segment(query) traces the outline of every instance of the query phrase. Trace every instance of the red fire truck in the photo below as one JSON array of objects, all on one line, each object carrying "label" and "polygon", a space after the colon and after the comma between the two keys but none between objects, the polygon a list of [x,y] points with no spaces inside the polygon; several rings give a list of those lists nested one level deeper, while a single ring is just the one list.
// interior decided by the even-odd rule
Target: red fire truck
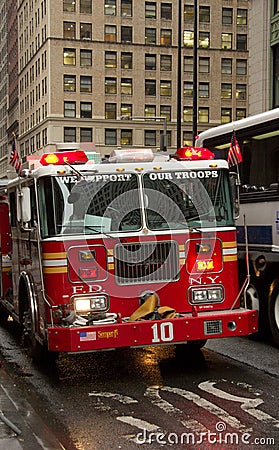
[{"label": "red fire truck", "polygon": [[82,151],[61,151],[42,155],[39,167],[32,170],[24,169],[21,174],[1,187],[1,314],[2,318],[9,316],[21,324],[33,353],[43,346],[52,352],[85,352],[124,347],[140,347],[149,345],[184,344],[200,347],[210,338],[248,335],[257,331],[257,312],[241,305],[241,291],[238,285],[236,233],[234,217],[236,183],[232,182],[226,161],[213,159],[213,154],[206,149],[187,147],[178,150],[175,155],[155,154],[149,149],[115,150],[109,158],[97,164],[92,163]]}]

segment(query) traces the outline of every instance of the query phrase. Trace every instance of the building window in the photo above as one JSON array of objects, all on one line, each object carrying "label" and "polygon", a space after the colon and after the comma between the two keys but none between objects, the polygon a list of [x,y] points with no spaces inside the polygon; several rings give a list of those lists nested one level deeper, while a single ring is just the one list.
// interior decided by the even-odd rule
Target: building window
[{"label": "building window", "polygon": [[172,4],[170,3],[162,3],[161,6],[161,19],[170,20],[172,20]]},{"label": "building window", "polygon": [[189,30],[184,30],[183,35],[183,42],[184,46],[190,48],[188,47],[193,47],[194,37],[194,32]]},{"label": "building window", "polygon": [[202,107],[198,109],[198,122],[201,123],[208,123],[209,121],[209,108],[207,107]]},{"label": "building window", "polygon": [[[47,144],[47,130],[46,128],[42,130],[42,142],[43,146],[46,146]],[[28,156],[29,152],[29,143],[27,140],[26,145],[26,153]]]},{"label": "building window", "polygon": [[156,28],[145,28],[145,44],[148,45],[155,45],[156,43]]},{"label": "building window", "polygon": [[161,29],[160,32],[160,44],[163,45],[171,46],[172,44],[172,30],[168,29]]},{"label": "building window", "polygon": [[246,100],[247,95],[246,94],[246,85],[244,84],[236,84],[236,99],[239,100]]},{"label": "building window", "polygon": [[183,66],[183,71],[186,72],[193,73],[193,57],[189,56],[184,56],[183,63],[184,63]]},{"label": "building window", "polygon": [[91,142],[93,141],[92,130],[91,128],[81,128],[80,131],[80,141],[83,142]]},{"label": "building window", "polygon": [[207,82],[200,82],[199,85],[199,98],[209,98],[209,83]]},{"label": "building window", "polygon": [[117,94],[117,80],[116,78],[112,78],[106,77],[105,80],[105,94]]},{"label": "building window", "polygon": [[108,145],[117,145],[117,133],[116,129],[105,129],[105,144]]},{"label": "building window", "polygon": [[272,79],[273,85],[273,95],[272,104],[273,108],[279,106],[279,48],[278,44],[273,47],[273,75]]},{"label": "building window", "polygon": [[200,57],[199,60],[199,73],[210,73],[210,58],[206,57]]},{"label": "building window", "polygon": [[120,110],[121,112],[121,116],[130,117],[132,116],[132,105],[130,104],[121,104]]},{"label": "building window", "polygon": [[172,55],[160,55],[160,71],[171,71],[172,69]]},{"label": "building window", "polygon": [[165,117],[167,121],[171,121],[171,106],[165,105],[161,105],[160,108],[160,116]]},{"label": "building window", "polygon": [[121,136],[120,141],[121,146],[124,145],[131,145],[133,144],[132,135],[132,130],[130,130],[122,129],[120,132]]},{"label": "building window", "polygon": [[90,102],[81,102],[80,105],[80,117],[83,118],[92,118],[92,103]]},{"label": "building window", "polygon": [[221,122],[222,124],[229,123],[232,121],[232,110],[229,108],[221,108]]},{"label": "building window", "polygon": [[149,117],[151,118],[156,116],[156,105],[145,105],[145,108],[144,113],[145,117]]},{"label": "building window", "polygon": [[237,34],[236,39],[236,49],[242,51],[246,51],[247,49],[247,35],[245,34]]},{"label": "building window", "polygon": [[74,75],[64,75],[64,92],[76,92],[76,76]]},{"label": "building window", "polygon": [[85,40],[91,40],[92,38],[92,24],[85,23],[81,23],[80,26],[80,39]]},{"label": "building window", "polygon": [[92,0],[80,0],[80,13],[84,13],[91,14],[92,12]]},{"label": "building window", "polygon": [[237,25],[247,25],[247,9],[242,9],[238,8],[237,11]]},{"label": "building window", "polygon": [[222,83],[221,86],[221,98],[224,99],[232,99],[232,84],[228,83]]},{"label": "building window", "polygon": [[194,6],[190,5],[184,5],[184,22],[193,22],[194,20]]},{"label": "building window", "polygon": [[199,32],[199,48],[209,48],[210,44],[210,33],[208,32]]},{"label": "building window", "polygon": [[230,33],[222,33],[221,38],[221,45],[222,49],[227,50],[233,49],[232,48],[232,34]]},{"label": "building window", "polygon": [[156,130],[145,130],[144,133],[144,145],[147,147],[155,147],[156,145]]},{"label": "building window", "polygon": [[230,58],[222,58],[221,61],[221,72],[222,74],[231,75],[232,73],[232,59]]},{"label": "building window", "polygon": [[116,26],[110,25],[105,25],[105,42],[116,42]]},{"label": "building window", "polygon": [[233,9],[231,8],[222,8],[222,24],[225,25],[232,25],[233,21]]},{"label": "building window", "polygon": [[202,23],[210,23],[210,7],[204,6],[200,6],[199,11],[199,22]]},{"label": "building window", "polygon": [[156,70],[156,55],[154,54],[145,54],[145,70]]},{"label": "building window", "polygon": [[73,118],[76,117],[76,102],[65,101],[64,104],[64,117],[69,117]]},{"label": "building window", "polygon": [[92,51],[90,50],[80,50],[80,66],[84,67],[87,66],[92,66]]},{"label": "building window", "polygon": [[193,82],[184,82],[183,92],[183,96],[186,97],[193,97]]},{"label": "building window", "polygon": [[66,39],[75,39],[76,35],[76,26],[75,22],[63,22],[63,37]]},{"label": "building window", "polygon": [[116,103],[105,103],[105,119],[116,119]]},{"label": "building window", "polygon": [[145,80],[145,95],[148,96],[156,96],[156,80]]},{"label": "building window", "polygon": [[124,43],[132,43],[132,27],[128,26],[121,26],[121,42]]},{"label": "building window", "polygon": [[161,80],[160,83],[160,95],[162,96],[166,96],[170,97],[172,95],[171,82],[172,81],[165,81]]},{"label": "building window", "polygon": [[114,16],[116,15],[116,0],[105,0],[104,5],[104,11],[105,15],[109,15]]},{"label": "building window", "polygon": [[193,120],[193,109],[194,108],[190,107],[185,106],[183,109],[183,121],[186,122],[192,122]]},{"label": "building window", "polygon": [[132,69],[133,67],[133,62],[132,53],[128,52],[121,52],[121,68],[124,69]]},{"label": "building window", "polygon": [[64,142],[76,142],[76,128],[72,127],[64,127]]},{"label": "building window", "polygon": [[246,109],[241,108],[237,108],[236,111],[236,120],[240,120],[246,117]]},{"label": "building window", "polygon": [[188,134],[190,133],[186,131],[184,131],[183,134],[183,146],[192,146],[192,136]]},{"label": "building window", "polygon": [[92,93],[92,77],[90,76],[81,76],[80,79],[80,92]]},{"label": "building window", "polygon": [[156,2],[145,2],[145,18],[154,19],[156,19]]},{"label": "building window", "polygon": [[126,17],[132,17],[132,0],[121,0],[121,16]]},{"label": "building window", "polygon": [[66,12],[75,12],[75,1],[69,0],[63,0],[63,11]]},{"label": "building window", "polygon": [[133,93],[132,84],[132,79],[130,78],[121,78],[121,94],[130,95],[134,94]]},{"label": "building window", "polygon": [[117,56],[116,52],[105,51],[105,67],[108,68],[117,68]]},{"label": "building window", "polygon": [[247,60],[241,59],[237,59],[236,62],[236,75],[244,76],[247,75]]}]

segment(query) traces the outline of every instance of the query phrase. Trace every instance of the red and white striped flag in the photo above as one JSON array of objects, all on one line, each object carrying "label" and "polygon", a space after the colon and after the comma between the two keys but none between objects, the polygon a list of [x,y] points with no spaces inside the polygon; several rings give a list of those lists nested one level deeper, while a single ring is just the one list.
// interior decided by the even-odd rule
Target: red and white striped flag
[{"label": "red and white striped flag", "polygon": [[234,130],[231,139],[230,146],[227,159],[229,167],[237,165],[241,162],[242,162],[242,155],[240,149],[240,147],[236,138],[236,135]]},{"label": "red and white striped flag", "polygon": [[12,165],[15,169],[17,173],[20,173],[22,169],[22,163],[21,159],[17,150],[16,141],[16,140],[14,137],[12,144],[12,146],[10,158],[10,165]]}]

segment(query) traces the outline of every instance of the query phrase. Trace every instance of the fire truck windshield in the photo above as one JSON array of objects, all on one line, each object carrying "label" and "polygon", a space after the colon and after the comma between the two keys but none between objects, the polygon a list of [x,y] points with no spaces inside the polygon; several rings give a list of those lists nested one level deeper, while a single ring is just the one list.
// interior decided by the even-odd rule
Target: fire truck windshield
[{"label": "fire truck windshield", "polygon": [[81,234],[87,234],[140,231],[144,227],[154,230],[174,230],[200,226],[204,227],[223,226],[233,226],[232,210],[228,177],[226,172],[217,170],[184,171],[153,171],[142,174],[128,173],[109,173],[86,175],[80,180],[77,175],[59,176],[47,176],[37,180],[40,223],[42,237],[49,237],[58,235]]}]

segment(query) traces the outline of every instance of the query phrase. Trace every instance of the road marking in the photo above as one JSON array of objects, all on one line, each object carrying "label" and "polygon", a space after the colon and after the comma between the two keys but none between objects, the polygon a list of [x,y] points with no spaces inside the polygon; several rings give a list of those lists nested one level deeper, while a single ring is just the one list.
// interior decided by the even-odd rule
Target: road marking
[{"label": "road marking", "polygon": [[265,402],[260,398],[249,398],[237,396],[228,393],[218,388],[214,387],[216,381],[207,381],[199,384],[198,387],[202,390],[222,399],[241,403],[241,409],[243,410],[257,419],[265,423],[270,423],[279,429],[279,421],[273,417],[266,413],[262,411],[254,408]]},{"label": "road marking", "polygon": [[179,409],[173,406],[173,405],[160,397],[159,391],[160,387],[154,386],[146,389],[144,396],[148,397],[152,403],[161,409],[168,414],[170,414],[181,422],[182,425],[190,429],[194,432],[198,433],[207,432],[207,428],[197,421],[193,419],[183,420],[185,419],[179,420],[186,414]]},{"label": "road marking", "polygon": [[236,417],[232,416],[226,411],[214,404],[194,393],[190,391],[188,391],[178,388],[166,387],[161,388],[165,391],[172,392],[185,398],[191,401],[202,408],[206,410],[210,413],[216,416],[228,424],[232,427],[238,430],[241,430],[245,432],[250,432],[253,430],[250,428],[246,428],[246,426],[239,421]]},{"label": "road marking", "polygon": [[122,395],[117,393],[105,392],[100,392],[94,391],[88,394],[89,396],[100,397],[111,398],[121,403],[126,404],[138,403],[139,402],[135,399],[131,397]]},{"label": "road marking", "polygon": [[145,430],[148,432],[155,432],[161,429],[160,427],[154,424],[148,422],[144,420],[140,419],[130,416],[120,416],[116,419],[122,422],[138,428],[144,431]]}]

